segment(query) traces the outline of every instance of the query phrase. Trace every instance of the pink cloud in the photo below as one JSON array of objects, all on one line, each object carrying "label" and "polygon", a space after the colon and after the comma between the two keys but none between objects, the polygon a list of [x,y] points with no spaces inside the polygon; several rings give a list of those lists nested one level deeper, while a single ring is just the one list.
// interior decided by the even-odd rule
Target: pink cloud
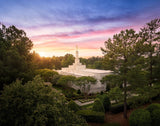
[{"label": "pink cloud", "polygon": [[[112,35],[120,32],[121,30],[125,29],[129,28],[127,29],[134,27],[128,26],[130,27],[119,28],[115,28],[103,30],[89,31],[86,33],[79,32],[75,33],[74,32],[70,33],[55,34],[43,35],[35,36],[31,37],[32,41],[35,43],[34,46],[33,50],[35,50],[38,52],[48,52],[49,57],[51,54],[56,55],[56,53],[61,52],[59,53],[64,54],[64,52],[73,53],[74,53],[75,47],[77,45],[78,45],[80,50],[81,50],[81,53],[86,52],[86,50],[88,50],[88,54],[86,55],[97,55],[101,55],[100,47],[103,47],[104,45],[104,41],[106,41],[108,37],[112,37]],[[139,27],[137,26],[133,28],[138,29]]]}]

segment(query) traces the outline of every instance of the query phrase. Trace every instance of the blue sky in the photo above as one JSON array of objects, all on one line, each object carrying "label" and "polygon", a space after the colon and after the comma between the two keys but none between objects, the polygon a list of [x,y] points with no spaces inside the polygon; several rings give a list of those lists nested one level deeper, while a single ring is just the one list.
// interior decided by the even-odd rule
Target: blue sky
[{"label": "blue sky", "polygon": [[81,56],[97,56],[102,55],[100,49],[103,45],[105,40],[110,37],[122,30],[129,28],[133,28],[137,30],[151,20],[156,18],[160,18],[160,0],[0,0],[0,22],[8,26],[13,24],[19,28],[24,30],[33,42],[34,44],[33,50],[37,52],[42,56],[50,56],[57,55],[55,56],[65,55],[66,53],[70,53],[74,54],[75,45],[79,46]]}]

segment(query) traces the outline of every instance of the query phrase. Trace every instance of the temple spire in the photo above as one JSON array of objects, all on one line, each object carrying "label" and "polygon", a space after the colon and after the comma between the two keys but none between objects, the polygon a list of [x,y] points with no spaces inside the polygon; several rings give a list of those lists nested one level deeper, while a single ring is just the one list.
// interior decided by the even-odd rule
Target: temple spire
[{"label": "temple spire", "polygon": [[78,52],[78,46],[76,44],[76,54],[75,63],[79,63],[79,59]]}]

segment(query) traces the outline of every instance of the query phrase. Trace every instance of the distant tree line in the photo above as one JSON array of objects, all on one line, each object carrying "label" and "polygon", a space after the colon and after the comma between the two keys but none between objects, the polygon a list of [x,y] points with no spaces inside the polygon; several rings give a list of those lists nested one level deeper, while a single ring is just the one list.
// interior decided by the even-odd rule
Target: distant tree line
[{"label": "distant tree line", "polygon": [[[33,64],[34,64],[36,69],[45,69],[43,68],[52,69],[58,70],[61,69],[63,67],[68,67],[68,66],[73,64],[75,59],[75,57],[71,54],[66,54],[65,56],[61,56],[57,57],[59,56],[47,57],[43,57],[39,56],[39,54],[35,52],[33,52]],[[104,69],[103,62],[103,57],[93,57],[95,56],[88,58],[80,58],[80,61],[84,66],[85,64],[87,68],[96,69]]]},{"label": "distant tree line", "polygon": [[86,65],[87,68],[94,69],[104,69],[103,62],[103,57],[100,57],[96,56],[98,57],[91,56],[93,57],[85,58],[80,58],[80,62],[85,65]]},{"label": "distant tree line", "polygon": [[[41,69],[53,69],[58,70],[62,68],[63,67],[68,67],[68,66],[73,64],[75,59],[75,57],[71,54],[66,54],[65,56],[55,57],[57,56],[49,57],[40,57],[38,53],[34,52],[31,52],[33,45],[32,41],[27,37],[25,32],[13,26],[6,27],[5,25],[1,24],[0,25],[0,89],[2,90],[4,84],[9,84],[17,79],[22,79],[22,83],[24,83],[28,81],[33,79],[33,78],[36,74],[36,70]],[[99,63],[102,58],[97,57],[93,57],[88,59],[81,58],[83,64],[85,64],[90,68],[100,68],[100,67]]]}]

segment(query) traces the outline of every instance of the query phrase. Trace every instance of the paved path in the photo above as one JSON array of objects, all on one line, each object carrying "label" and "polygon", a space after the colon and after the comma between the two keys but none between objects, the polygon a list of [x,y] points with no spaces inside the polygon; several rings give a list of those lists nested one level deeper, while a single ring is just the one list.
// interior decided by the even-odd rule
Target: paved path
[{"label": "paved path", "polygon": [[86,103],[81,103],[81,102],[77,100],[73,101],[80,106],[82,106],[90,104],[94,102],[95,101],[84,102]]},{"label": "paved path", "polygon": [[[81,101],[75,100],[74,102],[80,106],[88,105],[89,104],[94,103],[94,100],[92,101],[87,102],[83,103],[79,102]],[[111,105],[113,103],[115,103],[115,101],[111,101]]]}]

